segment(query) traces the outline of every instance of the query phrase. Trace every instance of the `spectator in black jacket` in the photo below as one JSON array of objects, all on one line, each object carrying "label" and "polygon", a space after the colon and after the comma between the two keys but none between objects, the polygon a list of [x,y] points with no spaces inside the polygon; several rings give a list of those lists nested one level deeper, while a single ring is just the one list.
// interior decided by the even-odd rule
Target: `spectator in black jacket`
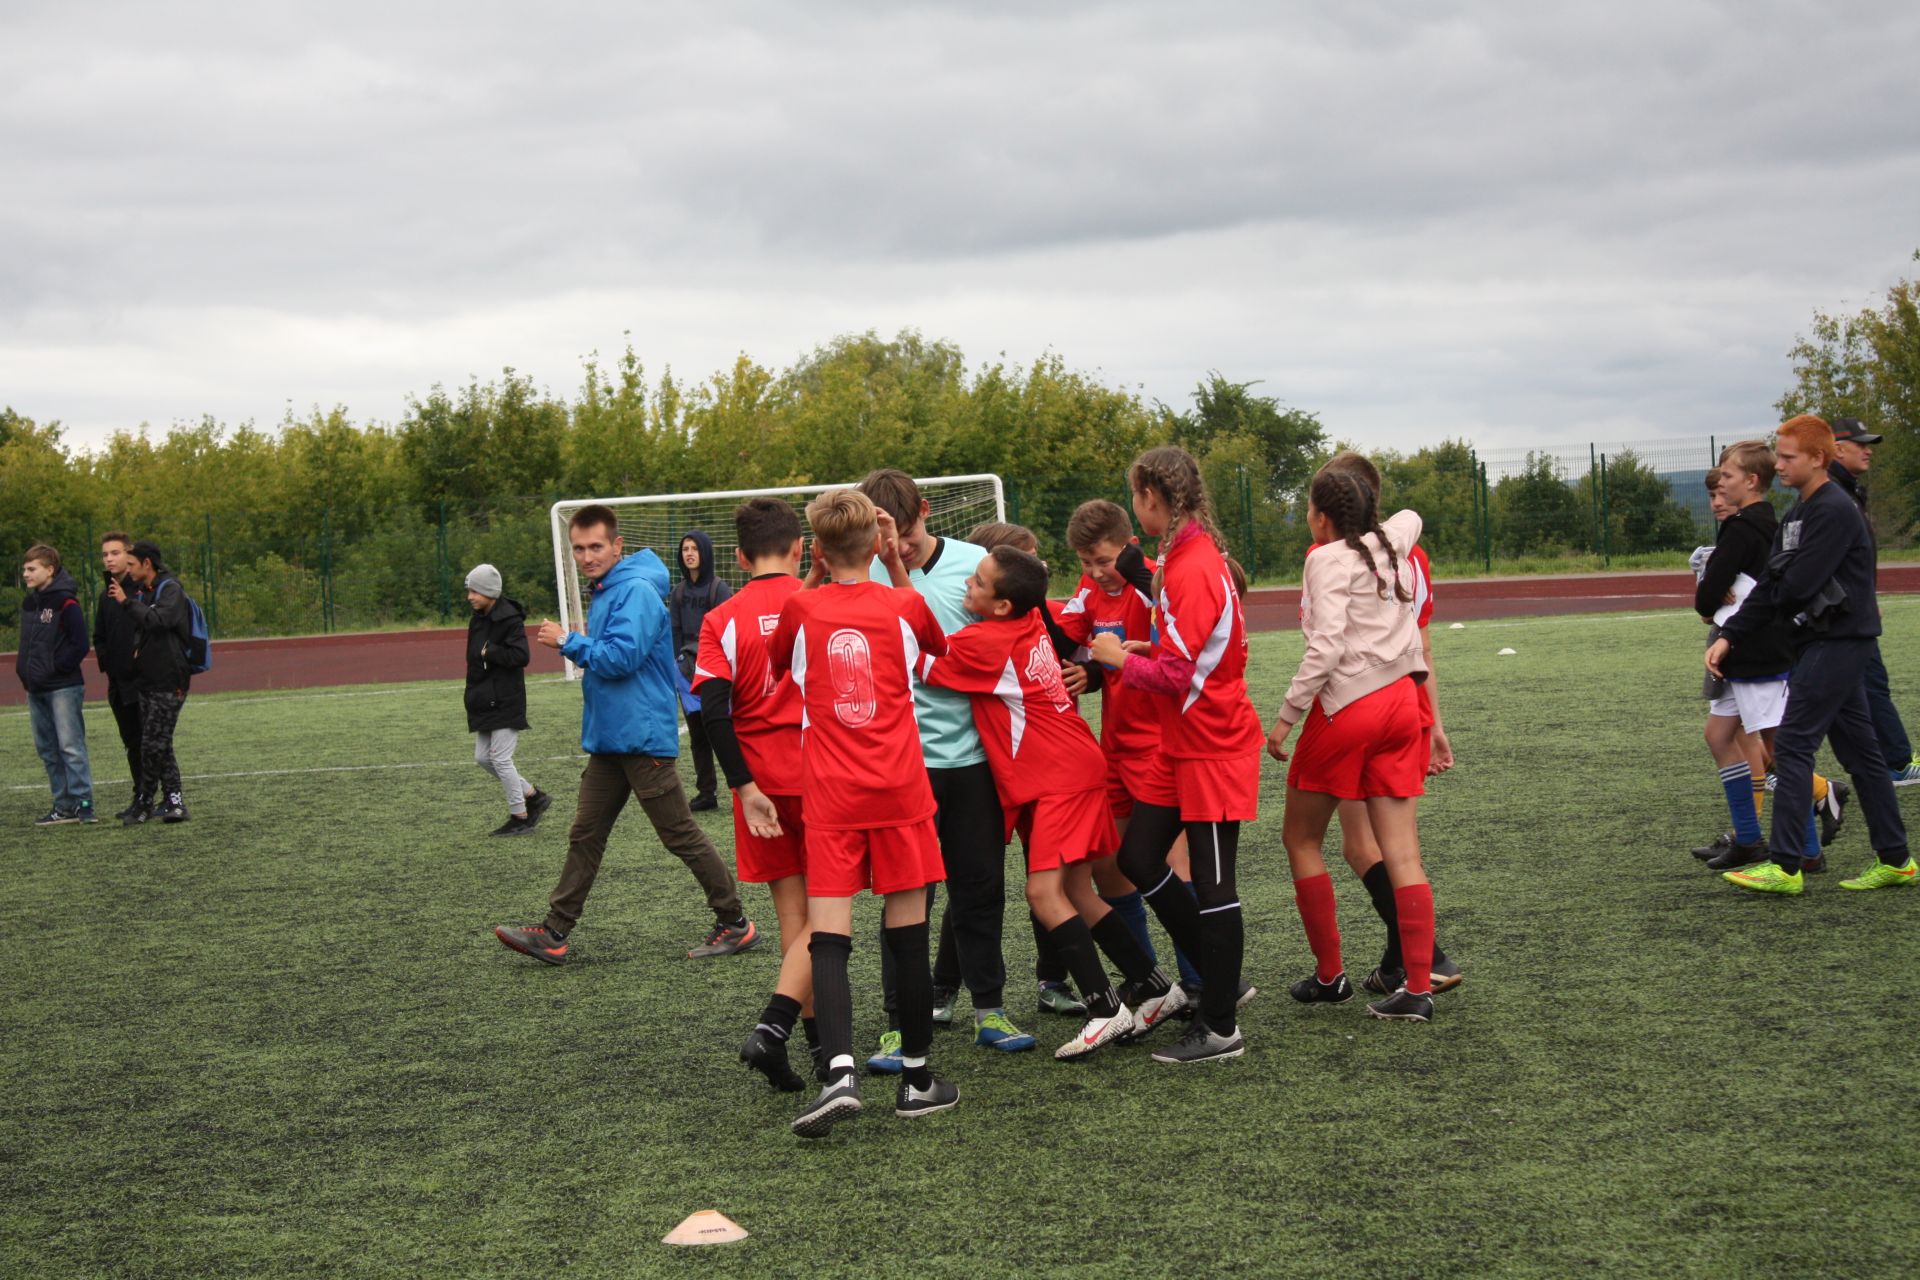
[{"label": "spectator in black jacket", "polygon": [[34,824],[44,826],[95,821],[92,783],[83,716],[84,686],[82,663],[89,647],[84,614],[77,600],[77,585],[53,547],[37,543],[24,554],[22,576],[27,592],[22,603],[16,671],[28,696],[29,716],[36,748],[44,765],[52,793],[52,808]]},{"label": "spectator in black jacket", "polygon": [[[1778,618],[1754,633],[1721,663],[1727,691],[1712,704],[1707,733],[1734,821],[1733,840],[1709,856],[1708,867],[1724,871],[1767,859],[1759,821],[1765,798],[1764,767],[1756,778],[1732,730],[1735,726],[1764,745],[1764,755],[1771,755],[1775,731],[1784,716],[1793,657],[1787,620]],[[1774,453],[1764,441],[1743,441],[1723,451],[1715,496],[1722,508],[1732,508],[1719,527],[1715,548],[1705,564],[1696,590],[1695,611],[1706,621],[1733,611],[1736,600],[1765,577],[1778,522],[1767,496],[1775,477]],[[1845,784],[1832,784],[1816,772],[1813,776],[1814,811],[1807,818],[1806,870],[1818,869],[1822,838],[1817,818],[1825,812],[1831,841],[1844,815]]]},{"label": "spectator in black jacket", "polygon": [[696,701],[689,707],[690,685],[704,617],[710,610],[732,597],[731,587],[715,573],[715,555],[710,536],[700,529],[683,534],[678,552],[681,580],[672,590],[669,603],[675,654],[683,685],[682,705],[696,777],[696,793],[689,806],[692,811],[711,810],[718,808],[717,789],[713,750]]},{"label": "spectator in black jacket", "polygon": [[1819,418],[1804,414],[1781,426],[1776,435],[1776,461],[1779,479],[1801,497],[1779,522],[1767,574],[1722,626],[1723,636],[1707,650],[1707,669],[1721,676],[1729,655],[1754,642],[1778,619],[1789,619],[1797,653],[1785,715],[1775,735],[1776,790],[1770,845],[1772,860],[1752,869],[1725,872],[1728,881],[1755,891],[1796,894],[1801,891],[1806,816],[1812,803],[1812,763],[1821,741],[1828,740],[1851,779],[1879,861],[1842,888],[1873,889],[1915,883],[1920,874],[1908,852],[1905,828],[1867,707],[1863,677],[1880,623],[1874,588],[1874,554],[1861,511],[1827,475],[1835,451],[1831,428]]},{"label": "spectator in black jacket", "polygon": [[522,605],[504,596],[502,576],[494,565],[480,564],[467,575],[465,583],[472,614],[467,641],[465,703],[469,729],[476,734],[475,762],[501,783],[510,813],[506,823],[488,834],[505,837],[531,833],[551,802],[551,796],[535,787],[518,772],[513,759],[519,733],[528,729],[524,673],[530,659]]},{"label": "spectator in black jacket", "polygon": [[[135,798],[141,794],[141,726],[138,695],[133,674],[133,656],[136,645],[136,631],[131,616],[109,590],[103,588],[96,609],[92,643],[100,672],[108,679],[108,700],[126,755]],[[126,595],[138,595],[138,586],[130,576],[132,538],[123,532],[110,531],[101,540],[102,565],[107,582],[119,581]],[[123,821],[135,808],[131,803],[114,816]]]},{"label": "spectator in black jacket", "polygon": [[[1889,677],[1876,639],[1867,670],[1866,687],[1870,713],[1895,787],[1920,784],[1920,762],[1892,698]],[[1862,482],[1870,467],[1874,446],[1881,442],[1883,436],[1870,432],[1860,419],[1836,418],[1833,422],[1837,456],[1829,468],[1829,475],[1857,504],[1866,519],[1870,543],[1874,538],[1866,488]]]},{"label": "spectator in black jacket", "polygon": [[132,618],[135,630],[133,673],[141,714],[141,771],[133,808],[122,821],[124,825],[137,825],[156,817],[170,824],[188,821],[174,745],[176,727],[190,689],[191,673],[184,648],[191,635],[191,613],[184,588],[165,566],[160,549],[149,541],[138,541],[129,549],[129,575],[136,589],[132,593],[117,580],[109,584],[108,593]]}]

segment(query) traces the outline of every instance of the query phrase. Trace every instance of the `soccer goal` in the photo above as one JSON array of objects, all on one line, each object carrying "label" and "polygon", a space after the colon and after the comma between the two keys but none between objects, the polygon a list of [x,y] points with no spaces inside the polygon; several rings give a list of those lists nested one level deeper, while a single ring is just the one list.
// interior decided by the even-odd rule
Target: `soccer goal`
[{"label": "soccer goal", "polygon": [[[703,529],[713,541],[718,575],[737,588],[743,580],[735,558],[734,512],[744,499],[761,496],[780,497],[793,505],[805,526],[804,508],[810,499],[826,491],[850,486],[843,484],[621,497],[568,499],[552,504],[550,515],[560,623],[567,630],[580,630],[584,624],[582,585],[571,555],[568,524],[574,512],[596,502],[615,511],[626,552],[650,546],[667,566],[671,580],[678,582],[677,553],[680,539],[689,531]],[[915,479],[928,506],[927,528],[943,537],[963,537],[978,524],[1005,520],[1004,488],[999,475],[978,474]],[[578,678],[577,668],[567,662],[567,678]]]}]

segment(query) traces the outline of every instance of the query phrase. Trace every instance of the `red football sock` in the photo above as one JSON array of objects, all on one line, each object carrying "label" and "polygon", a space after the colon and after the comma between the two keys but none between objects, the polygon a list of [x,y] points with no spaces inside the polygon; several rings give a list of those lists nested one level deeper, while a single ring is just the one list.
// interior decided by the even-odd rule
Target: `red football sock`
[{"label": "red football sock", "polygon": [[1434,903],[1430,885],[1426,883],[1396,887],[1395,901],[1399,924],[1406,990],[1411,994],[1429,994],[1435,929]]},{"label": "red football sock", "polygon": [[1329,873],[1322,873],[1295,881],[1296,904],[1312,951],[1316,959],[1316,976],[1322,983],[1330,983],[1343,972],[1340,935],[1336,920],[1334,893]]}]

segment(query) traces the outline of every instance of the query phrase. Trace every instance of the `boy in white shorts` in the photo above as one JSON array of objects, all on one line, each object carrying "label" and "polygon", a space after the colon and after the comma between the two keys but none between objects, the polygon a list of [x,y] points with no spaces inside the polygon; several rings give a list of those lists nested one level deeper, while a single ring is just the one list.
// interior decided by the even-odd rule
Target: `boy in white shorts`
[{"label": "boy in white shorts", "polygon": [[[1723,663],[1724,691],[1711,702],[1707,732],[1734,825],[1731,841],[1716,851],[1709,845],[1708,867],[1728,871],[1769,858],[1758,814],[1764,783],[1739,742],[1740,730],[1769,752],[1774,730],[1784,717],[1793,656],[1787,628],[1777,625],[1742,645],[1740,660]],[[1714,549],[1700,572],[1694,607],[1703,618],[1716,624],[1735,610],[1749,588],[1765,576],[1778,519],[1765,496],[1774,479],[1772,451],[1761,441],[1744,441],[1722,452],[1715,506],[1731,510],[1721,524]],[[1815,804],[1808,816],[1808,841],[1805,866],[1822,869],[1820,848],[1838,832],[1846,796],[1843,786],[1815,778]]]}]

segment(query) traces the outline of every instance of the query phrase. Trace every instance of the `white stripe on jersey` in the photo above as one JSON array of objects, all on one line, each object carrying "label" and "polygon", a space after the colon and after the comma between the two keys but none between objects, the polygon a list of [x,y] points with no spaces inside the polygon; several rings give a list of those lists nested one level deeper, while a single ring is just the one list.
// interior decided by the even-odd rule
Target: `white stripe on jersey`
[{"label": "white stripe on jersey", "polygon": [[1017,758],[1024,735],[1026,717],[1023,698],[1018,677],[1010,656],[996,682],[994,693],[1008,709],[1010,716],[1011,755]]},{"label": "white stripe on jersey", "polygon": [[1061,617],[1084,614],[1087,610],[1086,603],[1091,588],[1083,588],[1061,607]]},{"label": "white stripe on jersey", "polygon": [[1425,607],[1430,595],[1430,585],[1426,575],[1420,569],[1419,565],[1409,556],[1405,562],[1411,568],[1414,581],[1413,588],[1414,599],[1412,605],[1416,619]]},{"label": "white stripe on jersey", "polygon": [[[917,692],[916,669],[920,666],[921,650],[910,623],[902,617],[899,622],[903,643],[903,651],[905,659],[905,671],[910,702],[916,710],[915,720],[917,725]],[[932,669],[930,660],[927,669]]]},{"label": "white stripe on jersey", "polygon": [[796,629],[790,664],[790,677],[801,695],[801,706],[802,712],[801,727],[803,734],[809,725],[805,696],[807,669],[805,626],[804,622]]},{"label": "white stripe on jersey", "polygon": [[[737,673],[737,658],[734,619],[729,618],[720,637],[720,645],[731,672]],[[696,663],[694,676],[714,679],[716,674],[700,666]]]},{"label": "white stripe on jersey", "polygon": [[1193,655],[1186,642],[1179,632],[1176,619],[1171,610],[1164,588],[1161,594],[1159,607],[1163,618],[1163,636],[1171,639],[1181,656],[1189,660],[1193,660]]},{"label": "white stripe on jersey", "polygon": [[1182,714],[1202,696],[1206,681],[1224,658],[1231,633],[1238,600],[1229,577],[1223,574],[1220,580],[1223,587],[1225,606],[1200,655],[1196,660],[1189,693],[1182,705]]}]

